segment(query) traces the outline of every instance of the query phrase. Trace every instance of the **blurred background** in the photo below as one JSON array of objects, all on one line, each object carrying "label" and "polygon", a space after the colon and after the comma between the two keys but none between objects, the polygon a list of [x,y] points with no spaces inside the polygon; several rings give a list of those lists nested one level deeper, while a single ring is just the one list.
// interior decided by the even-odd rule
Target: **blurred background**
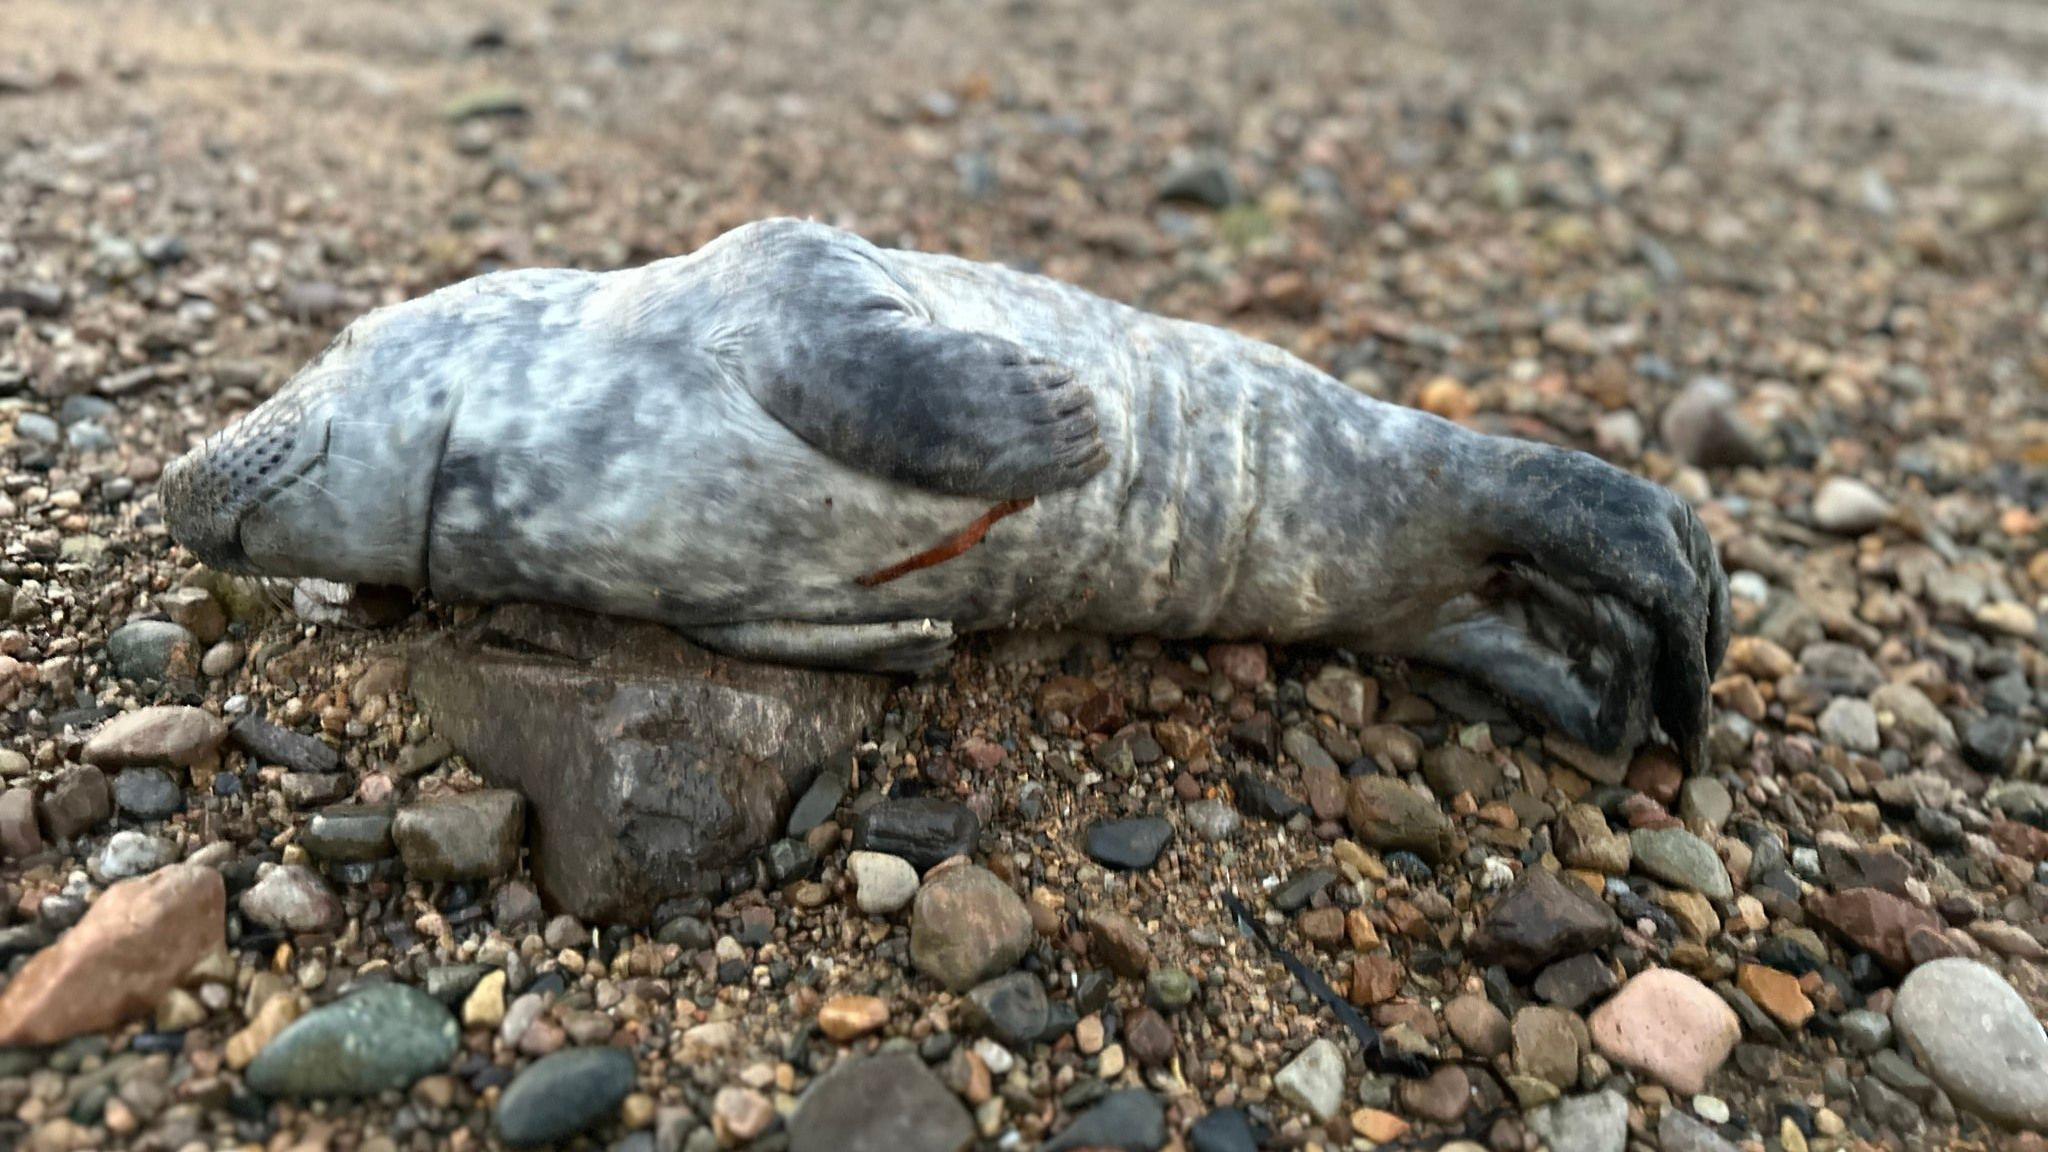
[{"label": "blurred background", "polygon": [[[2048,8],[2023,2],[1667,3],[885,3],[218,3],[10,0],[0,18],[3,255],[15,278],[137,285],[80,299],[72,316],[120,331],[113,346],[47,350],[17,339],[12,370],[62,392],[110,369],[247,358],[264,367],[226,374],[269,384],[354,312],[496,267],[537,263],[611,267],[687,251],[732,225],[775,212],[819,217],[877,240],[1030,266],[1150,308],[1229,323],[1276,341],[1366,390],[1539,436],[1602,443],[1616,457],[1654,447],[1661,403],[1695,374],[1729,376],[1769,433],[1766,451],[1812,455],[1897,400],[1982,429],[1993,466],[2037,444],[2048,177]],[[1932,468],[1942,445],[1887,443]]]}]

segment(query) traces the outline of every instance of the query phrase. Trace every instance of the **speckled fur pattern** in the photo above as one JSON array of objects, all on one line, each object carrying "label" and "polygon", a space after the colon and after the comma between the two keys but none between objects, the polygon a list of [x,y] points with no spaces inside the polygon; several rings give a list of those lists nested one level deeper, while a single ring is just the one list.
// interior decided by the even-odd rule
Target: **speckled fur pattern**
[{"label": "speckled fur pattern", "polygon": [[[1657,715],[1689,741],[1725,637],[1723,579],[1696,519],[1666,492],[1584,456],[1477,435],[1429,415],[1373,401],[1276,348],[1213,327],[1149,315],[1046,278],[940,255],[888,250],[824,225],[774,219],[736,229],[693,254],[619,272],[525,271],[490,274],[361,318],[265,408],[176,464],[162,486],[173,535],[210,562],[278,574],[406,585],[451,600],[541,600],[662,621],[705,636],[767,621],[833,625],[936,621],[958,631],[1052,624],[1108,633],[1326,641],[1374,652],[1436,659],[1479,675],[1600,745],[1644,736],[1654,665],[1656,691],[1698,695]],[[1013,495],[1037,498],[960,557],[872,589],[854,581],[930,547]],[[1576,698],[1541,679],[1576,667],[1595,684]],[[1506,655],[1541,672],[1526,684],[1489,667]],[[279,452],[280,411],[300,434]],[[1058,450],[1039,441],[1041,426],[1064,437]],[[259,454],[275,475],[252,475],[248,461]]]}]

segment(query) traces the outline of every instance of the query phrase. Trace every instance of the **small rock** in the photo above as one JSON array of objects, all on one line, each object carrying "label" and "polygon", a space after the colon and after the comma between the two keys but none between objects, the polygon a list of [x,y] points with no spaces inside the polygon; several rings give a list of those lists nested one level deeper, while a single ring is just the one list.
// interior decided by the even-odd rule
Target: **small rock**
[{"label": "small rock", "polygon": [[1029,913],[1022,900],[995,875],[978,866],[966,865],[947,869],[921,887],[912,906],[911,957],[917,968],[957,994],[1014,967],[1028,950],[1034,934]]},{"label": "small rock", "polygon": [[1324,667],[1305,687],[1305,696],[1310,704],[1337,719],[1340,724],[1353,731],[1361,730],[1371,724],[1377,713],[1379,693],[1376,681],[1342,665],[1333,664]]},{"label": "small rock", "polygon": [[[1213,209],[1227,208],[1240,202],[1244,194],[1226,158],[1216,155],[1203,155],[1183,161],[1170,168],[1161,180],[1157,194],[1158,199],[1165,202],[1190,203]],[[1212,666],[1217,662],[1211,657]]]},{"label": "small rock", "polygon": [[1736,1152],[1735,1146],[1706,1125],[1674,1107],[1667,1106],[1660,1117],[1657,1136],[1662,1152]]},{"label": "small rock", "polygon": [[346,916],[343,904],[314,871],[299,865],[277,865],[265,872],[254,886],[242,894],[238,905],[243,915],[267,927],[298,933],[328,932],[339,928]]},{"label": "small rock", "polygon": [[1605,995],[1617,986],[1617,979],[1607,964],[1595,953],[1584,953],[1558,961],[1544,968],[1532,986],[1538,997],[1550,1004],[1571,1011],[1577,1011],[1585,1005]]},{"label": "small rock", "polygon": [[1463,1068],[1455,1065],[1442,1065],[1424,1080],[1403,1080],[1398,1087],[1399,1098],[1404,1108],[1426,1120],[1445,1125],[1456,1123],[1470,1107],[1472,1091],[1470,1077]]},{"label": "small rock", "polygon": [[1874,530],[1882,525],[1892,514],[1892,504],[1874,489],[1858,480],[1842,477],[1833,477],[1824,482],[1813,499],[1812,512],[1814,523],[1823,530],[1844,535],[1860,535]]},{"label": "small rock", "polygon": [[124,830],[116,833],[92,860],[90,869],[98,876],[110,882],[145,875],[179,859],[178,847],[172,842],[131,830]]},{"label": "small rock", "polygon": [[196,669],[201,649],[199,639],[186,629],[169,621],[131,621],[116,629],[108,638],[107,647],[109,658],[118,677],[138,681],[163,680],[183,669]]},{"label": "small rock", "polygon": [[1914,969],[1900,986],[1891,1014],[1899,1038],[1931,1076],[1958,1104],[2008,1126],[2039,1132],[2048,1129],[2048,1036],[2025,1002],[1998,972],[1981,963],[1963,958],[1936,959]]},{"label": "small rock", "polygon": [[1658,423],[1662,441],[1682,460],[1697,467],[1708,468],[1753,466],[1765,462],[1764,437],[1739,413],[1739,397],[1734,388],[1719,378],[1701,377],[1691,381],[1677,399],[1667,406]]},{"label": "small rock", "polygon": [[915,1055],[907,1052],[885,1052],[870,1058],[840,1063],[806,1090],[788,1122],[790,1152],[962,1152],[975,1140],[974,1120],[960,1101]]},{"label": "small rock", "polygon": [[1308,1111],[1320,1122],[1329,1121],[1343,1104],[1345,1063],[1342,1052],[1328,1039],[1317,1039],[1274,1076],[1274,1085],[1283,1097]]},{"label": "small rock", "polygon": [[1523,1075],[1544,1080],[1561,1089],[1570,1087],[1578,1080],[1581,1043],[1578,1034],[1579,1020],[1571,1012],[1556,1008],[1529,1006],[1516,1011],[1512,1026],[1512,1043],[1515,1065]]},{"label": "small rock", "polygon": [[1125,870],[1143,870],[1151,867],[1173,837],[1172,825],[1163,817],[1143,817],[1132,819],[1098,822],[1088,829],[1086,837],[1086,853],[1099,863]]},{"label": "small rock", "polygon": [[503,970],[495,969],[482,974],[463,1000],[460,1018],[464,1027],[491,1030],[502,1025],[506,1012],[507,975]]},{"label": "small rock", "polygon": [[340,772],[343,766],[338,751],[320,740],[281,728],[252,714],[233,722],[229,732],[230,741],[260,764],[279,766],[300,773],[331,774]]},{"label": "small rock", "polygon": [[1528,1119],[1529,1129],[1546,1141],[1552,1149],[1569,1149],[1575,1152],[1625,1152],[1628,1134],[1628,1102],[1619,1094],[1610,1090],[1561,1100],[1530,1113]]},{"label": "small rock", "polygon": [[183,789],[168,772],[156,767],[129,768],[116,775],[111,786],[115,805],[121,812],[134,819],[147,822],[165,819],[184,807]]},{"label": "small rock", "polygon": [[1089,913],[1085,923],[1094,942],[1094,949],[1112,971],[1128,979],[1144,979],[1150,971],[1153,961],[1147,933],[1133,921],[1119,913],[1103,910]]},{"label": "small rock", "polygon": [[966,994],[967,1019],[977,1029],[1012,1047],[1024,1046],[1037,1039],[1047,1026],[1050,1007],[1043,983],[1031,973],[1013,972],[977,985]]},{"label": "small rock", "polygon": [[82,1034],[102,1031],[149,1013],[204,958],[225,948],[225,888],[219,872],[199,865],[172,864],[143,877],[114,884],[91,905],[78,923],[28,961],[0,991],[0,1047],[54,1045]]},{"label": "small rock", "polygon": [[31,789],[24,787],[13,787],[0,792],[0,857],[17,860],[38,854],[44,849],[44,843],[37,820],[35,797]]},{"label": "small rock", "polygon": [[[881,1029],[888,1023],[890,1012],[887,1002],[875,996],[837,996],[822,1005],[817,1018],[820,1030],[833,1040],[844,1043]],[[1040,987],[1040,999],[1043,1000],[1043,991]]]},{"label": "small rock", "polygon": [[1235,1107],[1217,1109],[1206,1114],[1189,1129],[1187,1144],[1189,1152],[1258,1152],[1263,1134],[1247,1112]]},{"label": "small rock", "polygon": [[849,779],[843,771],[827,769],[819,772],[792,809],[785,827],[785,834],[790,837],[802,838],[832,817],[844,797],[849,785]]},{"label": "small rock", "polygon": [[1464,994],[1446,1004],[1443,1014],[1447,1025],[1467,1054],[1485,1060],[1490,1060],[1508,1051],[1512,1038],[1510,1025],[1506,1016],[1482,994]]},{"label": "small rock", "polygon": [[712,1126],[720,1142],[728,1146],[745,1144],[765,1132],[775,1119],[775,1110],[768,1098],[753,1089],[735,1086],[721,1089],[714,1098],[711,1112]]},{"label": "small rock", "polygon": [[1815,1007],[1802,989],[1799,980],[1788,973],[1759,964],[1743,964],[1738,973],[1737,986],[1780,1024],[1791,1029],[1802,1029],[1815,1012]]},{"label": "small rock", "polygon": [[1365,843],[1385,851],[1409,851],[1432,863],[1446,860],[1453,851],[1455,836],[1453,825],[1433,797],[1392,778],[1381,776],[1362,776],[1351,779],[1346,815],[1353,832]]},{"label": "small rock", "polygon": [[382,984],[368,987],[299,1018],[265,1047],[247,1069],[245,1080],[251,1089],[266,1096],[304,1098],[360,1097],[408,1087],[423,1076],[444,1070],[460,1047],[460,1029],[449,1009],[423,991],[404,984]]},{"label": "small rock", "polygon": [[891,915],[908,905],[918,891],[918,873],[907,860],[879,852],[855,851],[848,857],[848,868],[854,880],[857,904],[864,914],[882,916]]},{"label": "small rock", "polygon": [[484,789],[412,804],[400,809],[392,821],[391,834],[408,872],[415,878],[433,882],[484,879],[509,874],[517,865],[524,823],[524,800],[514,791],[498,789]]},{"label": "small rock", "polygon": [[1558,959],[1587,952],[1612,942],[1620,935],[1621,924],[1610,909],[1575,886],[1539,866],[1531,866],[1489,909],[1470,942],[1473,957],[1487,963],[1499,963],[1516,972],[1533,972]]},{"label": "small rock", "polygon": [[1635,870],[1678,887],[1701,894],[1718,901],[1732,899],[1733,888],[1725,866],[1710,845],[1682,827],[1637,828],[1629,834]]},{"label": "small rock", "polygon": [[316,860],[335,863],[366,862],[389,858],[395,851],[392,835],[393,809],[383,805],[342,805],[321,810],[312,815],[299,839],[300,845]]},{"label": "small rock", "polygon": [[1869,754],[1881,748],[1878,738],[1878,710],[1870,706],[1870,702],[1850,697],[1836,697],[1830,700],[1817,721],[1823,739],[1839,748]]},{"label": "small rock", "polygon": [[1650,1076],[1683,1095],[1703,1092],[1707,1078],[1725,1061],[1741,1037],[1741,1025],[1733,1010],[1701,982],[1673,969],[1649,968],[1630,979],[1616,995],[1598,1008],[1588,1020],[1595,1049],[1615,1063]]},{"label": "small rock", "polygon": [[1167,1135],[1164,1109],[1156,1098],[1141,1089],[1111,1092],[1080,1115],[1061,1132],[1041,1146],[1041,1152],[1071,1152],[1082,1149],[1111,1149],[1123,1152],[1156,1152],[1166,1144]]},{"label": "small rock", "polygon": [[1223,842],[1232,839],[1238,831],[1241,821],[1238,811],[1222,800],[1204,799],[1189,804],[1182,810],[1188,825],[1204,840],[1212,842]]},{"label": "small rock", "polygon": [[499,1136],[511,1147],[531,1147],[564,1141],[614,1115],[635,1085],[637,1073],[632,1055],[618,1048],[598,1047],[563,1050],[542,1058],[518,1074],[505,1089],[494,1114]]},{"label": "small rock", "polygon": [[42,797],[38,806],[43,826],[51,838],[60,841],[69,840],[109,819],[113,809],[111,792],[103,773],[96,767],[80,766],[64,770]]},{"label": "small rock", "polygon": [[1806,900],[1807,913],[1842,940],[1873,955],[1895,974],[1912,970],[1915,961],[1909,943],[1922,932],[1938,936],[1944,927],[1939,915],[1910,901],[1875,888],[1861,887],[1833,894],[1815,893]]},{"label": "small rock", "polygon": [[1611,876],[1626,875],[1633,858],[1628,837],[1611,829],[1603,812],[1591,804],[1573,804],[1561,812],[1556,838],[1558,857],[1569,867],[1594,871]]},{"label": "small rock", "polygon": [[221,606],[206,589],[198,587],[179,587],[158,596],[158,604],[170,618],[171,622],[186,629],[203,645],[211,645],[222,639],[227,627],[226,615]]},{"label": "small rock", "polygon": [[862,812],[853,825],[855,849],[901,857],[921,871],[952,857],[973,855],[980,837],[980,819],[963,803],[935,798],[888,799]]},{"label": "small rock", "polygon": [[200,708],[185,706],[158,706],[124,713],[109,720],[88,741],[81,755],[85,762],[110,769],[149,765],[190,766],[212,758],[228,735],[227,723]]}]

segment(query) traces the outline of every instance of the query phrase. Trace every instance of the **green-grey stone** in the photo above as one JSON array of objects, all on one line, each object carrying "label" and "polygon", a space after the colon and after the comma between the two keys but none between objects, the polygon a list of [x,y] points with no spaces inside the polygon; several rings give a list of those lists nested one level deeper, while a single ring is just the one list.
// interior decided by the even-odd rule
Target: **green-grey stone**
[{"label": "green-grey stone", "polygon": [[1634,870],[1674,886],[1702,894],[1713,900],[1732,899],[1733,889],[1726,868],[1712,847],[1699,837],[1680,827],[1635,829],[1630,836]]},{"label": "green-grey stone", "polygon": [[574,1135],[610,1116],[634,1087],[637,1075],[634,1059],[622,1049],[605,1047],[571,1049],[551,1054],[522,1071],[504,1091],[495,1114],[500,1136],[508,1146],[525,1147],[553,1143]]},{"label": "green-grey stone", "polygon": [[424,992],[408,985],[388,984],[368,988],[312,1012],[290,1025],[260,1052],[246,1072],[246,1082],[255,1092],[274,1097],[357,1097],[406,1088],[424,1076],[445,1069],[460,1047],[460,1027],[448,1008]]}]

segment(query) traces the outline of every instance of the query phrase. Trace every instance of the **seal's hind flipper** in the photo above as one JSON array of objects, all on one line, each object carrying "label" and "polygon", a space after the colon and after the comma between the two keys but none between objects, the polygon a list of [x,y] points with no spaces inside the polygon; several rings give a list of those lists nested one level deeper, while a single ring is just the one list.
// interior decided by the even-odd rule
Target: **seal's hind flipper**
[{"label": "seal's hind flipper", "polygon": [[1007,502],[1078,486],[1108,464],[1090,388],[1071,369],[1004,338],[942,326],[882,267],[880,251],[845,233],[793,221],[770,221],[758,226],[744,267],[761,295],[760,317],[745,326],[733,365],[756,400],[775,418],[812,446],[862,471],[947,494]]},{"label": "seal's hind flipper", "polygon": [[773,620],[689,627],[683,631],[693,640],[715,651],[739,658],[853,670],[919,673],[934,670],[947,660],[954,634],[949,621],[921,619],[857,624],[826,624],[792,620]]}]

